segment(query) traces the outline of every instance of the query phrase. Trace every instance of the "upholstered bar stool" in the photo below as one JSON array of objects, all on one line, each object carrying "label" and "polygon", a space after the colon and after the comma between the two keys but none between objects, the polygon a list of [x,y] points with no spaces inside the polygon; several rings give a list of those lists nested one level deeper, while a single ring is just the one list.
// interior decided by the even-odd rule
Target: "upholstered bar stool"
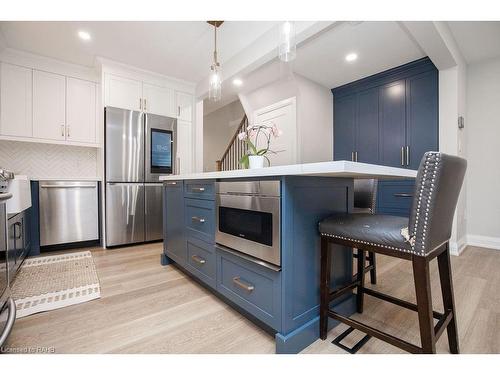
[{"label": "upholstered bar stool", "polygon": [[[354,179],[354,202],[353,213],[362,213],[375,214],[376,209],[377,187],[379,182],[375,179]],[[370,280],[371,284],[376,284],[376,262],[375,253],[368,251],[366,261],[368,261],[368,266],[364,267],[364,272],[370,272]],[[353,258],[358,258],[358,253],[353,253]]]},{"label": "upholstered bar stool", "polygon": [[[459,353],[459,347],[448,242],[451,236],[453,217],[466,169],[466,160],[438,152],[427,152],[421,161],[416,180],[415,193],[410,218],[385,215],[359,214],[335,215],[322,221],[319,225],[321,236],[321,292],[320,315],[320,337],[326,340],[329,317],[344,323],[369,335],[387,342],[411,353],[435,353],[437,339],[447,328],[448,342],[451,353]],[[363,260],[366,250],[411,261],[413,266],[414,282],[416,293],[416,304],[411,303],[365,287],[364,281],[363,262],[358,262],[358,271],[356,280],[344,287],[334,290],[330,290],[330,275],[331,243],[357,248],[359,252],[358,256]],[[365,293],[372,296],[417,312],[420,331],[421,347],[384,332],[354,319],[343,316],[330,308],[330,302],[356,288],[357,312],[363,313],[363,298]],[[433,311],[432,305],[429,262],[437,257],[444,309],[443,313]]]}]

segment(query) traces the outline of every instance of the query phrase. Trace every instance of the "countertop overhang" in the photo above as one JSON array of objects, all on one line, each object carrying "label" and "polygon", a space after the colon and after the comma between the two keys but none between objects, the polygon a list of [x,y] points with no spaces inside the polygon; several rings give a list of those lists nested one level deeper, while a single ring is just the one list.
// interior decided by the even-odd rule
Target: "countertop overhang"
[{"label": "countertop overhang", "polygon": [[329,161],[325,162],[275,166],[257,169],[244,169],[214,172],[208,172],[173,175],[166,175],[158,177],[160,181],[179,180],[223,179],[264,177],[283,176],[306,176],[327,177],[350,178],[367,178],[388,179],[415,178],[417,174],[416,170],[405,169],[364,163],[348,161]]}]

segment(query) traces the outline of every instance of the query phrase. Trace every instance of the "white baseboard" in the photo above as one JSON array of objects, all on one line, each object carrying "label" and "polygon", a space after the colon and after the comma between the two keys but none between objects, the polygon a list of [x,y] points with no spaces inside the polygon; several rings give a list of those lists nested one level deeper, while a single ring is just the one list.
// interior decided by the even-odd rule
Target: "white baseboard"
[{"label": "white baseboard", "polygon": [[475,235],[467,235],[467,245],[471,246],[475,246],[487,248],[491,249],[500,250],[500,237],[494,237]]},{"label": "white baseboard", "polygon": [[452,255],[458,256],[461,254],[468,244],[466,239],[464,235],[459,241],[455,242],[451,242],[449,243],[450,253]]}]

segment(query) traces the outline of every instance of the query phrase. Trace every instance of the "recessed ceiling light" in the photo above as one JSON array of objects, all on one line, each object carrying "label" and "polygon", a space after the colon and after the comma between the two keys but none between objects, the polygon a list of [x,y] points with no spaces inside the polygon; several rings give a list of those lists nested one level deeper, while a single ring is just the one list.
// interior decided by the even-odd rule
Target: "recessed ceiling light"
[{"label": "recessed ceiling light", "polygon": [[241,79],[237,78],[234,78],[236,79],[233,79],[232,83],[234,83],[232,84],[236,86],[240,86],[244,83],[243,82]]},{"label": "recessed ceiling light", "polygon": [[91,37],[89,33],[85,31],[80,31],[79,30],[78,35],[82,40],[87,41],[91,39]]},{"label": "recessed ceiling light", "polygon": [[348,62],[352,62],[356,60],[358,57],[359,56],[355,53],[350,53],[345,56],[345,60]]}]

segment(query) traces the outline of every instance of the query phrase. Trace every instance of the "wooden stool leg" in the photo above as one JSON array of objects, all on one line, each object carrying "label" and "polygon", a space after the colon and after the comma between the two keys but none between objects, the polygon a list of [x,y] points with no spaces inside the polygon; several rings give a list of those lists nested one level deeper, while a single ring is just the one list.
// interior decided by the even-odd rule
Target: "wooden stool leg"
[{"label": "wooden stool leg", "polygon": [[447,333],[450,351],[452,354],[459,354],[459,343],[456,319],[456,312],[455,308],[453,287],[450,258],[449,245],[447,242],[445,250],[437,257],[443,302],[445,311],[452,311],[453,316],[447,327]]},{"label": "wooden stool leg", "polygon": [[370,271],[370,282],[375,285],[377,283],[376,272],[376,262],[375,253],[373,252],[368,252],[369,264],[370,266],[374,266],[373,267]]},{"label": "wooden stool leg", "polygon": [[365,263],[366,251],[364,250],[358,249],[357,268],[357,278],[358,284],[356,296],[357,302],[357,313],[363,313],[364,291],[363,293],[365,274]]},{"label": "wooden stool leg", "polygon": [[419,323],[421,340],[423,352],[427,354],[436,353],[434,327],[431,291],[429,267],[429,262],[426,257],[418,256],[413,256],[412,262],[413,266],[414,279]]},{"label": "wooden stool leg", "polygon": [[327,237],[321,237],[321,255],[320,266],[321,270],[320,283],[320,337],[323,341],[327,338],[328,328],[328,315],[330,291],[330,281],[331,257],[329,249],[329,241]]}]

